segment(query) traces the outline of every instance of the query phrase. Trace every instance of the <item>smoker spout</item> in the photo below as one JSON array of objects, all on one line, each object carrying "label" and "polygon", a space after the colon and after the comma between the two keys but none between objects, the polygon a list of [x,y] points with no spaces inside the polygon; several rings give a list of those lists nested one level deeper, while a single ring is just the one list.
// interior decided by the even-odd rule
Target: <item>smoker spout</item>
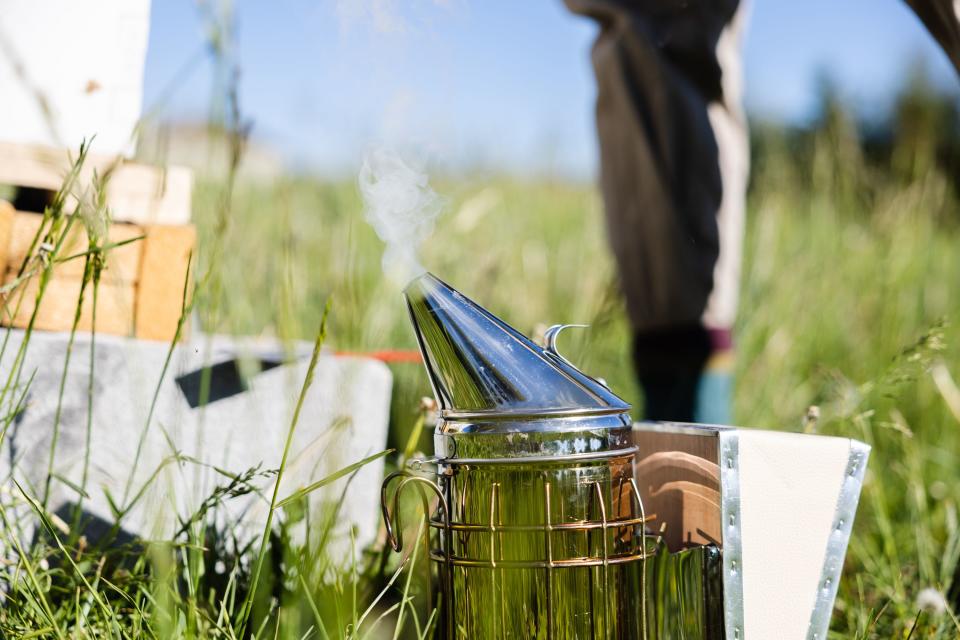
[{"label": "smoker spout", "polygon": [[541,347],[509,325],[431,274],[424,274],[410,283],[404,291],[418,343],[437,399],[444,416],[452,417],[477,414],[490,418],[506,418],[623,413],[629,411],[630,405],[615,395],[600,382],[583,373],[550,349]]}]

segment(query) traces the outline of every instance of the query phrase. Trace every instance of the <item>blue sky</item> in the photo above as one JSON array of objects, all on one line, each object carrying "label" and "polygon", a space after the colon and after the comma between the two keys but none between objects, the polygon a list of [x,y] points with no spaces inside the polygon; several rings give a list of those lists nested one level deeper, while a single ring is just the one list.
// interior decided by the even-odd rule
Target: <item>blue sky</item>
[{"label": "blue sky", "polygon": [[[577,175],[592,175],[596,160],[592,108],[594,90],[588,54],[595,28],[589,21],[569,14],[558,0],[236,0],[237,52],[242,70],[241,101],[244,114],[254,122],[254,135],[276,147],[292,166],[329,173],[354,172],[366,148],[385,143],[419,148],[437,165],[449,167],[494,167],[512,171],[552,171]],[[914,61],[923,59],[937,84],[954,91],[960,84],[949,63],[902,0],[752,0],[745,53],[748,110],[753,117],[798,122],[809,117],[815,104],[818,75],[829,73],[851,104],[866,112],[883,112]],[[195,0],[154,0],[145,81],[145,106],[157,106],[162,117],[176,119],[205,117],[212,83],[210,63],[189,64],[202,49],[206,31]],[[184,79],[179,72],[187,66],[191,69]]]}]

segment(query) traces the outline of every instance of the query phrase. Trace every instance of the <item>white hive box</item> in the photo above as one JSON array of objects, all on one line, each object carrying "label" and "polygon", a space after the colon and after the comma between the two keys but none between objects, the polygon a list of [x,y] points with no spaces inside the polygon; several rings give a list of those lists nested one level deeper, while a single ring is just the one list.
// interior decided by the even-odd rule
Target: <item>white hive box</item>
[{"label": "white hive box", "polygon": [[0,0],[0,101],[3,115],[0,119],[0,141],[14,143],[76,149],[82,141],[96,135],[95,153],[131,155],[133,149],[133,135],[141,110],[143,71],[148,39],[150,0]]}]

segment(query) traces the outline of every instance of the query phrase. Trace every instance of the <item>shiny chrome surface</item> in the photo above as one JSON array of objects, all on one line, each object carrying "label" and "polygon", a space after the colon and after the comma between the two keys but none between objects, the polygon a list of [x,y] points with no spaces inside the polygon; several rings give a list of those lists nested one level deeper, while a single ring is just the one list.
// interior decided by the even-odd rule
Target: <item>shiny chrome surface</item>
[{"label": "shiny chrome surface", "polygon": [[388,475],[380,491],[389,542],[396,551],[402,549],[399,498],[406,485],[428,485],[421,499],[433,498],[430,550],[441,590],[442,638],[571,640],[583,638],[610,640],[720,640],[723,631],[708,633],[711,605],[706,596],[720,592],[706,583],[706,565],[720,567],[715,555],[669,554],[647,530],[649,521],[634,476],[635,447],[631,438],[630,406],[598,380],[584,374],[557,352],[556,339],[564,325],[550,328],[543,348],[429,273],[413,281],[405,291],[411,319],[440,411],[434,437],[436,481],[410,470]]},{"label": "shiny chrome surface", "polygon": [[863,443],[851,440],[849,457],[842,487],[837,506],[820,582],[823,586],[818,592],[807,635],[807,640],[819,640],[827,637],[830,620],[848,545],[863,483],[871,447]]},{"label": "shiny chrome surface", "polygon": [[725,640],[723,613],[723,586],[722,559],[720,549],[713,545],[702,546],[671,553],[661,543],[657,549],[655,556],[646,564],[647,586],[647,640]]},{"label": "shiny chrome surface", "polygon": [[740,503],[740,479],[739,442],[736,430],[718,431],[720,455],[722,499],[721,504],[721,522],[726,524],[723,534],[723,569],[725,577],[724,602],[724,623],[727,637],[736,639],[744,637],[743,572]]},{"label": "shiny chrome surface", "polygon": [[[538,456],[563,456],[621,451],[631,447],[630,427],[624,426],[619,416],[607,416],[602,419],[593,418],[588,421],[580,419],[569,419],[553,429],[541,431],[501,432],[499,423],[454,423],[441,421],[434,434],[434,449],[438,457],[445,459],[493,459]],[[543,421],[547,425],[552,425],[555,421]],[[468,428],[460,430],[464,425]]]},{"label": "shiny chrome surface", "polygon": [[[557,324],[549,327],[544,333],[545,350],[573,366],[572,363],[560,354],[558,349],[557,342],[560,334],[565,330],[571,328],[589,328],[589,325],[583,324]],[[598,379],[597,381],[606,386],[603,381]]]},{"label": "shiny chrome surface", "polygon": [[399,493],[409,484],[427,484],[438,506],[428,523],[435,532],[428,552],[436,568],[441,594],[442,638],[657,640],[724,640],[723,565],[719,548],[711,545],[670,553],[661,539],[646,532],[653,518],[644,511],[632,472],[634,453],[577,462],[536,461],[441,465],[436,482],[408,471],[392,474],[384,484],[383,501],[390,542],[396,550],[401,548],[400,523],[390,520],[398,514]]},{"label": "shiny chrome surface", "polygon": [[[646,517],[633,476],[634,449],[623,453],[575,460],[540,458],[520,462],[484,460],[465,464],[440,462],[437,484],[430,487],[437,497],[437,507],[428,524],[436,533],[430,550],[441,586],[444,638],[640,639],[645,638],[647,581],[644,566],[656,550],[654,539],[645,533]],[[390,522],[391,514],[398,514],[398,494],[406,484],[429,481],[406,471],[387,478],[382,495],[391,543],[395,549],[402,548],[399,523]]]},{"label": "shiny chrome surface", "polygon": [[[597,380],[581,372],[551,347],[540,346],[451,287],[430,274],[425,274],[409,284],[404,293],[418,342],[440,410],[441,420],[436,432],[457,434],[481,429],[492,432],[567,431],[589,428],[588,420],[596,418],[600,428],[630,425],[627,413],[631,407]],[[559,328],[553,328],[549,343],[554,344]]]}]

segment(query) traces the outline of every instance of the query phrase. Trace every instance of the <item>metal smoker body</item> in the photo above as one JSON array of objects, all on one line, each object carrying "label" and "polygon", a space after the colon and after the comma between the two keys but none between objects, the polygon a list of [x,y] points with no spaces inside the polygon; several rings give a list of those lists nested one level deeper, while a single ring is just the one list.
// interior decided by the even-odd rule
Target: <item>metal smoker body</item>
[{"label": "metal smoker body", "polygon": [[[553,345],[560,327],[547,332],[547,347],[541,347],[431,275],[424,275],[409,285],[405,296],[440,411],[435,437],[436,480],[404,471],[387,477],[381,495],[389,539],[397,551],[402,546],[388,507],[408,483],[429,487],[438,503],[429,523],[434,536],[431,552],[440,580],[443,638],[603,638],[655,640],[823,639],[826,635],[870,449],[851,439],[706,425],[631,423],[626,403],[561,357]],[[655,518],[658,529],[652,536],[644,525]]]},{"label": "metal smoker body", "polygon": [[[646,561],[655,547],[644,526],[646,518],[634,476],[635,447],[631,441],[630,406],[597,381],[576,369],[553,348],[557,327],[550,332],[544,349],[433,276],[425,275],[410,284],[405,292],[418,341],[441,413],[434,435],[438,483],[429,483],[439,501],[430,523],[437,535],[431,554],[440,574],[445,638],[646,638]],[[391,481],[406,475],[395,487],[394,502],[403,484],[425,480],[402,471],[384,481],[384,510],[392,543],[398,548],[386,506]]]}]

